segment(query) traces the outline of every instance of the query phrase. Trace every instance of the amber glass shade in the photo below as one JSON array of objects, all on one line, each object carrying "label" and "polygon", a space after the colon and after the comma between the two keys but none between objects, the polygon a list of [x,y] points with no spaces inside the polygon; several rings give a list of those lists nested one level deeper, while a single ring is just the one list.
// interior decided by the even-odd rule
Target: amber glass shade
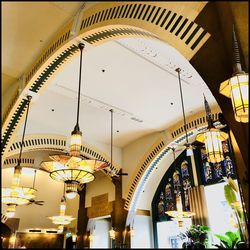
[{"label": "amber glass shade", "polygon": [[71,136],[70,145],[70,155],[75,156],[80,156],[81,147],[82,143],[82,133],[80,131],[76,132],[73,131]]},{"label": "amber glass shade", "polygon": [[246,123],[249,121],[248,116],[249,90],[248,84],[249,80],[248,78],[248,74],[244,72],[240,72],[235,75],[229,79],[220,84],[220,93],[230,98],[231,98],[233,108],[236,121],[244,123]]},{"label": "amber glass shade", "polygon": [[224,141],[228,138],[228,134],[223,132],[219,130],[214,128],[211,128],[201,133],[196,136],[196,140],[200,142],[205,143],[205,145],[207,157],[208,162],[214,163],[218,163],[222,161],[224,159],[222,145],[222,141]]}]

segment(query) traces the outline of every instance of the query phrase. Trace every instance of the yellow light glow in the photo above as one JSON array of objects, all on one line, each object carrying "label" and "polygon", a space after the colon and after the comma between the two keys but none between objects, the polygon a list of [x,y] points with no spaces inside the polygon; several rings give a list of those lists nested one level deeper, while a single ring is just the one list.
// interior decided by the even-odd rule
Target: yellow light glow
[{"label": "yellow light glow", "polygon": [[196,136],[196,140],[200,142],[205,143],[205,145],[207,157],[208,162],[214,163],[218,163],[222,161],[224,159],[222,145],[222,141],[226,140],[228,137],[229,136],[225,133],[219,130],[214,128],[209,128],[211,129],[208,129],[202,133],[201,133]]},{"label": "yellow light glow", "polygon": [[[184,211],[183,210],[181,197],[179,194],[176,198],[176,210],[164,212],[168,215],[174,218],[180,219],[183,218],[190,218],[190,217],[195,215],[195,213],[194,212]],[[178,221],[180,221],[179,219]]]},{"label": "yellow light glow", "polygon": [[10,204],[23,205],[29,203],[29,200],[34,198],[36,190],[32,188],[18,187],[14,188],[2,188],[2,200],[1,198],[2,203],[6,204]]},{"label": "yellow light glow", "polygon": [[17,205],[8,205],[6,213],[6,216],[9,218],[13,218],[15,216],[16,206]]},{"label": "yellow light glow", "polygon": [[233,108],[235,116],[236,121],[244,123],[248,123],[248,105],[249,101],[248,96],[249,89],[248,84],[249,80],[248,78],[248,74],[244,72],[240,72],[229,79],[220,84],[220,93],[230,98],[231,98]]},{"label": "yellow light glow", "polygon": [[14,245],[16,240],[16,236],[14,235],[12,235],[9,240],[9,244]]},{"label": "yellow light glow", "polygon": [[134,237],[135,233],[135,231],[132,227],[130,230],[130,236],[133,237]]},{"label": "yellow light glow", "polygon": [[53,224],[60,225],[67,225],[71,223],[71,221],[75,220],[76,219],[71,217],[73,216],[68,216],[66,215],[62,216],[58,215],[60,216],[55,216],[49,217],[47,218],[51,219]]},{"label": "yellow light glow", "polygon": [[111,239],[115,239],[115,230],[114,232],[113,227],[110,231],[109,229],[109,234]]},{"label": "yellow light glow", "polygon": [[76,234],[72,234],[72,241],[75,242],[76,242],[77,236]]},{"label": "yellow light glow", "polygon": [[75,133],[77,134],[73,134],[71,135],[70,148],[70,154],[73,156],[79,156],[80,154],[81,147],[82,143],[82,135],[79,133]]},{"label": "yellow light glow", "polygon": [[21,170],[20,168],[16,168],[15,167],[13,176],[12,181],[12,186],[13,188],[18,187],[20,186],[21,176]]},{"label": "yellow light glow", "polygon": [[66,208],[66,204],[62,202],[60,205],[60,216],[64,216],[65,214]]}]

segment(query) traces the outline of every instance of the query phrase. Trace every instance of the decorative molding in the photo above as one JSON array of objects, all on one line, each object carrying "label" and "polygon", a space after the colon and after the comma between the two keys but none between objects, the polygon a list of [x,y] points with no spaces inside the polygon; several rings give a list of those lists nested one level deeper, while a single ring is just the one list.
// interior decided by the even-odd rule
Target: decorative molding
[{"label": "decorative molding", "polygon": [[[142,189],[154,168],[159,162],[169,151],[168,145],[173,142],[177,143],[181,143],[185,141],[185,133],[180,130],[180,126],[184,123],[178,122],[170,128],[171,134],[173,139],[168,142],[162,138],[158,140],[144,156],[142,160],[138,165],[136,169],[138,170],[135,176],[131,182],[129,186],[130,187],[127,195],[125,204],[124,208],[128,210],[135,210],[137,201],[140,193]],[[188,137],[192,137],[195,133],[200,132],[206,127],[206,120],[204,117],[204,111],[192,116],[187,119],[188,124],[192,124],[196,126],[191,126],[187,128]],[[217,113],[213,113],[212,116],[216,119],[217,115],[218,117],[219,108],[216,108]],[[178,135],[177,132],[174,137],[173,131],[181,131]],[[198,120],[201,122],[194,122]]]},{"label": "decorative molding", "polygon": [[[66,152],[66,136],[58,135],[38,134],[40,135],[27,135],[25,138],[23,148],[23,153],[32,151],[43,150],[57,151],[62,152]],[[96,159],[104,161],[108,163],[111,170],[112,170],[116,173],[118,173],[121,167],[117,165],[119,164],[113,163],[111,166],[110,157],[96,148],[92,146],[85,144],[81,147],[81,154],[87,157]],[[11,157],[19,153],[21,145],[21,140],[18,140],[11,144],[6,160],[3,162],[9,162]],[[107,174],[111,174],[108,171],[104,169],[103,171]]]},{"label": "decorative molding", "polygon": [[[205,111],[200,111],[202,112],[199,112],[194,115],[189,116],[187,119],[187,130],[189,131],[198,127],[203,126],[207,124],[207,121]],[[181,121],[175,124],[171,127],[169,129],[173,139],[174,139],[185,134],[185,130],[184,125],[182,119]],[[211,107],[213,111],[212,115],[212,119],[215,120],[219,119],[218,118],[218,115],[221,111],[218,105]]]},{"label": "decorative molding", "polygon": [[137,209],[136,211],[136,215],[150,216],[151,216],[150,210]]},{"label": "decorative molding", "polygon": [[[3,168],[13,167],[17,165],[18,161],[19,158],[8,158],[4,160],[3,164]],[[19,164],[23,167],[30,167],[30,168],[34,167],[34,165],[35,159],[33,158],[21,158],[21,164]]]},{"label": "decorative molding", "polygon": [[165,146],[164,142],[160,139],[155,142],[144,156],[143,158],[138,165],[136,173],[129,186],[130,187],[129,189],[125,203],[125,209],[128,209],[131,201],[136,189],[142,178],[145,172],[148,167],[159,153],[163,148]]},{"label": "decorative molding", "polygon": [[[77,52],[78,48],[75,44],[82,40],[86,41],[92,44],[97,45],[107,40],[112,39],[131,36],[135,37],[142,36],[159,39],[168,43],[178,49],[189,61],[211,35],[193,21],[206,4],[206,2],[198,3],[192,3],[192,6],[185,3],[175,3],[175,4],[160,2],[153,5],[146,2],[126,2],[126,4],[119,2],[110,2],[108,3],[99,3],[83,12],[84,17],[81,23],[80,33],[74,37],[70,36],[70,30],[74,21],[69,22],[55,37],[51,42],[44,50],[28,71],[24,73],[25,85],[23,91],[28,90],[32,92],[38,93],[47,85],[50,78],[57,71]],[[10,98],[12,101],[9,106],[8,111],[4,117],[2,131],[1,145],[2,151],[1,153],[4,160],[14,139],[15,133],[23,120],[26,107],[26,101],[20,94],[18,97]],[[180,11],[175,5],[181,6]]]},{"label": "decorative molding", "polygon": [[[206,1],[201,4],[191,3],[187,4],[183,3],[175,3],[175,5],[179,5],[179,7],[172,4],[160,3],[155,2],[151,3],[147,2],[113,2],[111,3],[101,3],[90,8],[84,12],[84,16],[81,23],[80,33],[88,34],[97,28],[97,33],[91,36],[101,36],[104,28],[107,26],[113,26],[114,29],[119,25],[130,26],[130,30],[134,30],[139,29],[147,31],[153,35],[175,47],[189,60],[194,56],[194,55],[207,40],[210,36],[210,34],[200,26],[194,22],[194,20],[198,14],[206,4]],[[192,13],[192,8],[196,9],[196,14]],[[130,35],[130,32],[125,32],[125,36]],[[115,36],[111,31],[111,36]],[[93,39],[91,42],[96,40]]]}]

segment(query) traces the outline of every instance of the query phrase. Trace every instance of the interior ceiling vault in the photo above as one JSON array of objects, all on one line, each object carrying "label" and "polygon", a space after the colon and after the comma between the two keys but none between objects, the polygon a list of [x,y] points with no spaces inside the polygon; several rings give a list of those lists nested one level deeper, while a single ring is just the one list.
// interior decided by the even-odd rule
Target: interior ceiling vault
[{"label": "interior ceiling vault", "polygon": [[[85,140],[89,142],[93,141],[110,144],[110,108],[115,109],[114,124],[114,145],[121,148],[141,137],[150,133],[164,130],[178,121],[182,119],[182,113],[177,74],[174,70],[179,67],[182,69],[182,80],[186,115],[192,114],[203,109],[203,92],[212,106],[217,103],[204,82],[188,61],[173,48],[167,44],[159,41],[145,38],[124,38],[118,40],[114,40],[95,47],[88,45],[83,54],[83,63],[81,100],[80,125]],[[2,58],[2,76],[9,79],[3,82],[2,88],[6,90],[12,82],[19,77],[35,59],[39,53],[48,43],[56,32],[72,18],[83,4],[82,2],[6,2],[2,4],[3,13],[2,20],[3,53]],[[76,120],[76,112],[79,66],[79,54],[51,79],[47,88],[32,105],[27,126],[27,134],[34,134],[38,133],[70,135]],[[92,6],[96,3],[86,3],[85,8]],[[22,135],[22,125],[17,134]],[[34,23],[39,26],[39,30],[35,28]]]}]

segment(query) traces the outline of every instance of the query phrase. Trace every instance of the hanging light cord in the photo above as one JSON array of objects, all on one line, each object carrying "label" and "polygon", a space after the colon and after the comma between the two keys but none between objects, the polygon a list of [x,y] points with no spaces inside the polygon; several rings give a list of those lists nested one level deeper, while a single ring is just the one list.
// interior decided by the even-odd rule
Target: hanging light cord
[{"label": "hanging light cord", "polygon": [[36,174],[37,170],[35,170],[34,173],[33,187],[34,190],[35,186]]},{"label": "hanging light cord", "polygon": [[79,118],[80,102],[81,86],[81,81],[82,65],[82,54],[84,46],[84,44],[82,43],[79,44],[80,54],[80,63],[79,76],[79,80],[78,95],[78,99],[77,114],[77,120],[75,128],[78,130],[80,130],[79,127]]},{"label": "hanging light cord", "polygon": [[180,73],[181,69],[179,68],[176,69],[176,70],[178,74],[179,85],[180,89],[181,101],[182,106],[182,110],[184,122],[184,127],[186,138],[186,142],[188,145],[188,137],[186,124],[186,120],[184,106],[183,99],[182,88],[181,84]]},{"label": "hanging light cord", "polygon": [[21,145],[20,154],[19,152],[18,166],[20,166],[21,162],[22,148],[23,150],[24,139],[26,128],[27,121],[28,115],[29,110],[30,102],[32,98],[31,96],[27,96],[28,105],[26,114],[24,126],[22,138]]},{"label": "hanging light cord", "polygon": [[111,115],[111,166],[112,168],[113,160],[113,109],[110,109]]}]

